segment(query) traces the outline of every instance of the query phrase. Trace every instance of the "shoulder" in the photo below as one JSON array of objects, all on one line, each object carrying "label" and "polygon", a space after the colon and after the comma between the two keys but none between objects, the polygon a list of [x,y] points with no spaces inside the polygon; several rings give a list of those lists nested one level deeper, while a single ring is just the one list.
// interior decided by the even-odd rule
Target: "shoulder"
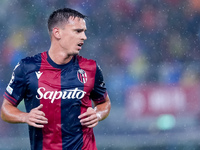
[{"label": "shoulder", "polygon": [[41,62],[41,54],[43,53],[38,53],[40,54],[37,54],[33,56],[29,56],[22,59],[21,59],[20,63],[19,63],[22,68],[23,66],[24,71],[27,72],[31,70],[34,70],[39,67],[37,66],[40,66]]},{"label": "shoulder", "polygon": [[96,61],[92,59],[88,59],[83,57],[79,55],[77,55],[77,59],[79,63],[80,64],[81,63],[83,63],[92,64],[90,65],[95,64],[96,66]]},{"label": "shoulder", "polygon": [[43,53],[38,53],[40,54],[37,54],[33,56],[28,56],[22,59],[21,62],[27,64],[34,63],[40,61],[41,61],[41,54]]},{"label": "shoulder", "polygon": [[97,65],[96,61],[92,59],[88,59],[81,56],[77,55],[77,57],[76,57],[78,61],[78,64],[80,68],[86,71],[87,69],[87,71],[96,72],[97,66]]}]

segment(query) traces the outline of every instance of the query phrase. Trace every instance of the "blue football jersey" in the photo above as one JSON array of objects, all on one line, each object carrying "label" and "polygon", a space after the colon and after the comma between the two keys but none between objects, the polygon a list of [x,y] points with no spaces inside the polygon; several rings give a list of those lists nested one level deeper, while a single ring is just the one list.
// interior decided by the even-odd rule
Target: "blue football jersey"
[{"label": "blue football jersey", "polygon": [[43,108],[41,109],[45,114],[48,120],[48,124],[44,125],[44,128],[36,128],[29,125],[29,131],[31,146],[31,150],[47,150],[51,149],[62,150],[79,150],[84,149],[89,150],[93,150],[97,149],[93,131],[93,129],[81,125],[78,116],[86,111],[88,107],[92,107],[92,100],[98,103],[104,102],[107,95],[106,89],[101,70],[95,61],[84,58],[78,55],[74,56],[70,62],[64,65],[59,65],[53,62],[47,52],[40,53],[32,57],[27,57],[19,62],[14,69],[10,82],[7,87],[3,96],[14,105],[17,106],[24,99],[26,110],[27,112],[43,103]]}]

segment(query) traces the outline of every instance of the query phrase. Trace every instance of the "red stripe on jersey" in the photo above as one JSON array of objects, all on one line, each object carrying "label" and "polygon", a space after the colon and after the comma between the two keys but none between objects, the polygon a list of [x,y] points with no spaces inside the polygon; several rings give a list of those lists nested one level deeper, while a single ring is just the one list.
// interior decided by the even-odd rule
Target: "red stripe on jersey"
[{"label": "red stripe on jersey", "polygon": [[[94,86],[96,70],[96,62],[92,60],[90,61],[80,56],[77,56],[79,63],[79,67],[85,71],[88,79],[86,83],[84,83],[84,91],[87,92],[87,93],[81,101],[82,102],[81,109],[81,114],[85,112],[86,112],[88,107],[92,107],[92,102],[89,98],[90,95],[89,94],[92,90]],[[97,150],[96,145],[95,139],[93,131],[93,128],[88,128],[84,126],[82,127],[83,137],[83,143],[82,150]],[[85,61],[86,60],[88,61]]]},{"label": "red stripe on jersey", "polygon": [[40,99],[40,103],[43,104],[43,108],[41,110],[45,113],[45,117],[48,118],[48,124],[44,125],[44,128],[42,129],[43,137],[43,150],[56,149],[62,150],[62,142],[61,123],[61,98],[56,99],[52,102],[52,97],[56,90],[57,91],[61,91],[61,70],[56,68],[54,68],[49,64],[47,60],[47,56],[46,52],[41,54],[42,58],[42,59],[40,71],[41,76],[39,78],[39,82],[38,84],[39,88],[43,87],[45,87],[40,90],[43,92],[43,97],[44,98]]}]

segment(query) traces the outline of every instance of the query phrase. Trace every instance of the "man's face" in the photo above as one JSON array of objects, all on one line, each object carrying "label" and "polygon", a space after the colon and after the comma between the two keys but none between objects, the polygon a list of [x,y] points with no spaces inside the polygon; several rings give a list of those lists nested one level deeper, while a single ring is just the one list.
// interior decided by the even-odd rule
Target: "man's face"
[{"label": "man's face", "polygon": [[61,37],[59,42],[61,47],[68,53],[68,56],[70,56],[78,54],[81,49],[81,48],[84,43],[84,42],[87,38],[85,34],[86,29],[86,24],[84,19],[76,17],[77,18],[74,18],[70,17],[68,21],[64,26],[64,28],[61,28],[60,33],[60,37]]}]

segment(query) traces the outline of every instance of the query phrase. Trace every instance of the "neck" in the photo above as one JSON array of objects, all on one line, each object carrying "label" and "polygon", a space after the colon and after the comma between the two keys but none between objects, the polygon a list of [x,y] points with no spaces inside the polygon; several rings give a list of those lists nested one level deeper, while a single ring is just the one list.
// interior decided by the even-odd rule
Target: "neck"
[{"label": "neck", "polygon": [[66,64],[71,60],[73,56],[67,56],[69,55],[65,52],[61,51],[58,49],[53,49],[52,47],[50,48],[48,53],[50,58],[57,64],[62,65],[62,64]]}]

